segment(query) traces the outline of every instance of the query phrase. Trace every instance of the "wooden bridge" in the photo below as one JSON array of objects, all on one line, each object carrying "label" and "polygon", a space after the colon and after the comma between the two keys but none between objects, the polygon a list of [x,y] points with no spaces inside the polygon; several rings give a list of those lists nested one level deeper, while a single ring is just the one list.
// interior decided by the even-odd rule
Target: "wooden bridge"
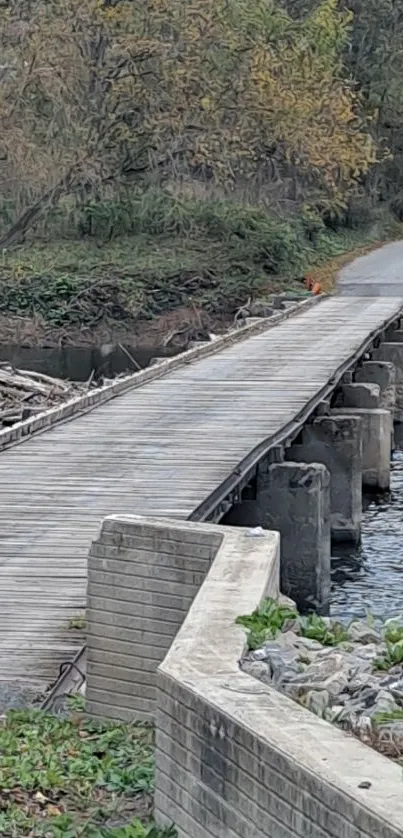
[{"label": "wooden bridge", "polygon": [[247,482],[257,462],[273,446],[291,437],[372,341],[398,315],[403,306],[403,297],[371,298],[331,297],[264,331],[189,364],[184,363],[169,374],[131,390],[96,409],[0,453],[0,693],[15,682],[32,691],[42,690],[57,677],[60,662],[70,659],[81,642],[68,623],[85,605],[87,552],[104,516],[115,513],[217,520],[226,508],[224,503],[239,486]]}]

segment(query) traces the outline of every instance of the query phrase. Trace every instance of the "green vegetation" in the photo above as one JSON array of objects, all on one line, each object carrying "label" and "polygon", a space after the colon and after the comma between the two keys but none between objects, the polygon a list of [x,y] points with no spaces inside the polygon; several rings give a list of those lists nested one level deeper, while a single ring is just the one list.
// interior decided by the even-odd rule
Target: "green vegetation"
[{"label": "green vegetation", "polygon": [[[0,98],[0,318],[11,318],[11,330],[22,317],[58,340],[83,328],[87,337],[99,327],[131,333],[139,322],[143,336],[156,319],[178,311],[174,324],[228,322],[248,300],[276,291],[299,289],[302,276],[314,266],[327,263],[345,253],[365,244],[401,234],[395,219],[402,219],[403,28],[400,21],[402,0],[396,3],[353,0],[260,0],[256,2],[215,0],[151,0],[147,5],[118,0],[7,0],[0,19],[2,70]],[[318,279],[327,286],[331,283],[319,272]]]},{"label": "green vegetation", "polygon": [[174,838],[174,829],[158,830],[151,822],[154,768],[153,755],[153,730],[148,726],[115,724],[99,725],[89,721],[74,721],[57,718],[38,711],[11,711],[0,729],[0,834],[13,838],[41,837],[46,838]]},{"label": "green vegetation", "polygon": [[380,726],[389,724],[390,722],[399,721],[403,721],[403,708],[397,708],[390,711],[386,711],[380,712],[372,716],[372,724],[375,726]]},{"label": "green vegetation", "polygon": [[403,624],[399,618],[388,620],[385,625],[382,633],[383,639],[386,645],[386,650],[385,654],[374,661],[374,668],[381,670],[388,670],[393,666],[403,663]]},{"label": "green vegetation", "polygon": [[87,627],[85,626],[87,625],[85,617],[83,616],[77,615],[79,616],[72,617],[69,621],[69,629],[76,630],[82,630]]},{"label": "green vegetation", "polygon": [[347,642],[350,640],[348,629],[343,625],[335,621],[330,624],[322,617],[314,613],[299,618],[299,624],[301,635],[310,639],[315,640],[325,646],[336,646],[342,643]]},{"label": "green vegetation", "polygon": [[101,322],[128,326],[138,320],[149,320],[174,309],[186,307],[204,311],[211,316],[233,317],[237,308],[245,304],[248,298],[286,289],[300,290],[303,273],[314,264],[339,255],[357,245],[361,238],[354,232],[339,234],[323,228],[312,242],[303,223],[297,219],[287,221],[270,215],[263,209],[229,200],[207,200],[181,199],[154,191],[132,203],[126,219],[126,235],[117,234],[107,241],[103,241],[104,225],[94,227],[94,236],[87,240],[73,238],[28,244],[6,251],[0,259],[0,314],[34,318],[39,317],[51,327],[96,326]]},{"label": "green vegetation", "polygon": [[286,606],[281,606],[278,602],[270,598],[266,598],[256,610],[250,615],[239,616],[236,621],[237,624],[242,626],[247,630],[248,646],[251,649],[256,649],[267,640],[275,638],[277,634],[281,631],[287,621],[297,619],[298,612]]},{"label": "green vegetation", "polygon": [[247,631],[248,648],[252,650],[258,648],[267,641],[275,638],[286,627],[287,622],[292,621],[292,627],[302,636],[317,641],[325,646],[336,646],[350,639],[348,629],[344,626],[336,622],[329,624],[324,618],[313,613],[306,616],[300,616],[296,610],[280,605],[277,601],[267,597],[252,614],[238,617],[236,623],[244,627]]}]

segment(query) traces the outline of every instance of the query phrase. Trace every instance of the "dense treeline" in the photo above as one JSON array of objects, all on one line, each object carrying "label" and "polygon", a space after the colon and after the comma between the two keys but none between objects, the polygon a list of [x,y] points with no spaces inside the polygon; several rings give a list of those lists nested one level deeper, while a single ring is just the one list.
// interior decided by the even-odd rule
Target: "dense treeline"
[{"label": "dense treeline", "polygon": [[8,246],[69,194],[80,204],[149,185],[200,184],[206,189],[255,191],[266,204],[284,212],[300,211],[311,219],[342,220],[357,201],[359,217],[379,201],[389,201],[399,215],[403,210],[402,186],[403,180],[403,0],[206,0],[144,0],[138,3],[120,0],[3,0],[0,27],[0,182],[4,218],[10,222],[3,235],[2,246]]}]

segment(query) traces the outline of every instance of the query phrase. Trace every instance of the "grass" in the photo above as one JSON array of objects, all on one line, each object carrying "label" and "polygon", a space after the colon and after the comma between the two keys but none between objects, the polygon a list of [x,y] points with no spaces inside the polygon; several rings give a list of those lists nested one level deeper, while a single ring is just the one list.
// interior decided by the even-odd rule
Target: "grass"
[{"label": "grass", "polygon": [[0,834],[13,838],[106,838],[174,838],[174,829],[160,830],[153,826],[151,819],[153,784],[154,779],[153,730],[150,726],[115,724],[101,725],[85,720],[66,720],[37,711],[11,711],[0,729]]},{"label": "grass", "polygon": [[318,265],[318,278],[327,281],[323,273],[331,263],[333,273],[342,255],[375,238],[370,232],[354,231],[335,232],[319,226],[314,233],[298,216],[287,220],[271,214],[264,208],[227,199],[209,199],[179,198],[158,190],[151,190],[119,205],[106,203],[86,205],[70,230],[70,237],[58,239],[54,228],[51,240],[32,241],[3,253],[0,257],[0,315],[41,319],[51,328],[96,327],[101,323],[130,326],[140,321],[149,321],[182,307],[189,307],[212,316],[233,317],[235,311],[248,300],[276,291],[301,289],[302,278],[314,265]]}]

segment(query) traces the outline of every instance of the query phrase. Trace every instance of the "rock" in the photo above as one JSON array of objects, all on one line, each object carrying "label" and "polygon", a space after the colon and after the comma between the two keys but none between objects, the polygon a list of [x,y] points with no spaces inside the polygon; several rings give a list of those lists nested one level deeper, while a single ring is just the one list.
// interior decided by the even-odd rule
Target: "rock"
[{"label": "rock", "polygon": [[249,657],[253,660],[261,660],[270,661],[274,658],[278,659],[279,655],[283,659],[284,665],[298,659],[298,651],[292,644],[285,642],[279,642],[281,638],[286,636],[279,635],[277,641],[268,641],[260,648],[250,653]]},{"label": "rock", "polygon": [[400,680],[389,686],[389,689],[395,699],[401,706],[403,703],[403,680]]},{"label": "rock", "polygon": [[343,723],[348,723],[350,720],[350,714],[348,710],[345,706],[339,704],[335,704],[328,708],[325,712],[325,716],[326,720],[331,722],[340,724]]},{"label": "rock", "polygon": [[305,702],[305,706],[312,712],[316,715],[322,717],[324,716],[324,711],[328,708],[330,699],[329,694],[325,689],[320,691],[309,691],[306,695]]},{"label": "rock", "polygon": [[332,697],[336,697],[343,692],[348,683],[348,673],[344,671],[340,671],[335,673],[323,682],[323,686]]},{"label": "rock", "polygon": [[375,702],[372,708],[368,711],[370,716],[380,713],[389,713],[400,709],[396,702],[392,694],[385,690],[380,690],[378,694]]},{"label": "rock", "polygon": [[278,605],[283,606],[281,607],[286,607],[297,612],[297,608],[296,604],[292,599],[281,593],[280,593],[277,599]]},{"label": "rock", "polygon": [[332,696],[336,696],[341,692],[343,692],[348,682],[348,670],[345,665],[345,659],[333,651],[333,655],[311,664],[306,667],[305,671],[298,673],[285,687],[286,694],[292,697],[298,698],[303,694],[312,690],[318,691],[325,690]]},{"label": "rock", "polygon": [[294,631],[288,630],[281,633],[276,637],[276,643],[283,648],[288,647],[294,648],[297,656],[297,651],[296,646],[300,643],[301,639]]},{"label": "rock", "polygon": [[274,313],[273,307],[266,301],[262,299],[257,299],[250,304],[248,308],[249,314],[254,317],[271,317]]},{"label": "rock", "polygon": [[[291,673],[292,678],[300,672],[300,666],[298,662],[298,650],[291,645],[274,641],[269,641],[262,647],[249,654],[249,659],[253,661],[264,662],[269,668],[272,678],[275,682],[279,681],[286,670]],[[283,636],[279,635],[279,639]]]},{"label": "rock", "polygon": [[375,628],[371,627],[366,623],[362,621],[356,621],[349,626],[349,633],[352,640],[358,643],[365,644],[379,643],[381,639],[380,634]]},{"label": "rock", "polygon": [[299,666],[296,662],[286,666],[286,667],[281,670],[279,669],[273,677],[272,685],[278,690],[286,693],[286,689],[288,684],[292,682],[294,678],[298,677],[300,670]]},{"label": "rock", "polygon": [[359,671],[355,673],[350,678],[347,688],[349,692],[353,695],[356,693],[359,693],[367,688],[371,688],[378,692],[380,684],[376,678],[369,672]]},{"label": "rock", "polygon": [[270,666],[267,662],[250,660],[251,659],[245,659],[242,663],[242,670],[251,676],[267,684],[271,684],[271,671]]},{"label": "rock", "polygon": [[383,654],[385,650],[385,646],[382,644],[371,643],[361,646],[356,646],[354,649],[354,657],[361,660],[372,661],[379,657]]},{"label": "rock", "polygon": [[317,659],[315,662],[308,666],[304,673],[304,681],[322,682],[336,673],[344,669],[345,669],[345,660],[343,656],[332,650],[333,654],[321,659]]},{"label": "rock", "polygon": [[291,619],[286,620],[283,626],[282,631],[284,633],[291,632],[295,635],[300,635],[301,627],[299,622],[297,618],[293,619],[289,618]]},{"label": "rock", "polygon": [[296,640],[299,649],[303,648],[311,652],[321,652],[323,649],[322,645],[316,640],[304,637],[297,637]]},{"label": "rock", "polygon": [[352,716],[357,716],[367,712],[370,709],[375,706],[379,691],[374,689],[365,690],[356,697],[345,702],[345,705]]}]

